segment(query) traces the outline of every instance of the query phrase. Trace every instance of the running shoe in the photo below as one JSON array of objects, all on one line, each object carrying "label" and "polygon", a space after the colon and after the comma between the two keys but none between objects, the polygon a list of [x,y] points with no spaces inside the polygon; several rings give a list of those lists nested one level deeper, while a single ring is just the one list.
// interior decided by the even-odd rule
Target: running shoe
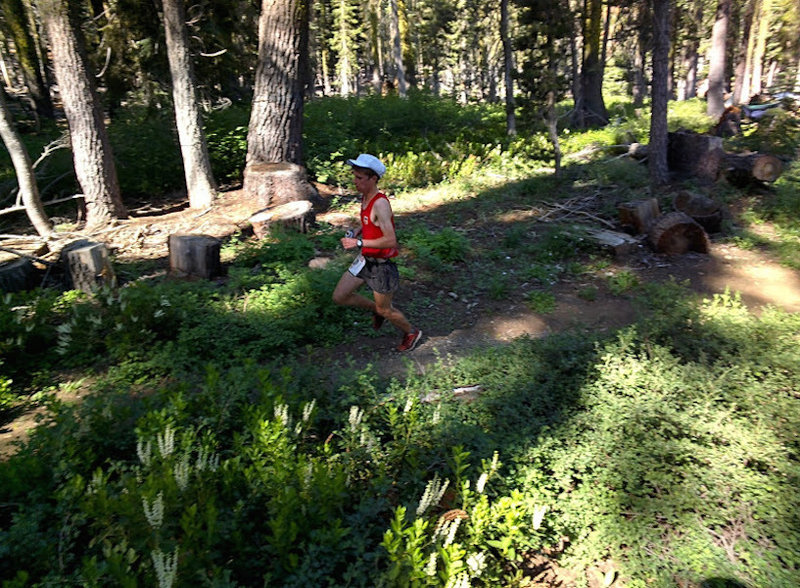
[{"label": "running shoe", "polygon": [[403,338],[402,342],[397,346],[397,350],[401,352],[410,351],[414,349],[421,338],[422,334],[422,330],[416,328],[410,333],[406,334]]}]

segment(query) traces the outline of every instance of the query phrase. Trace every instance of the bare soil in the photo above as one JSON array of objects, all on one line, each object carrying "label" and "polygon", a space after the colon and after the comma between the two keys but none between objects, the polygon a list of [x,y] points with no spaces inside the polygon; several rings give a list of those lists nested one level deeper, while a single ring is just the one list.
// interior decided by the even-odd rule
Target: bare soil
[{"label": "bare soil", "polygon": [[[352,341],[334,348],[315,350],[312,355],[314,362],[349,363],[360,368],[371,363],[382,377],[401,376],[411,370],[422,373],[436,362],[487,346],[502,345],[524,336],[537,338],[568,330],[603,331],[616,329],[636,320],[630,296],[611,294],[602,275],[578,278],[555,285],[556,308],[545,314],[533,312],[521,298],[502,300],[483,299],[441,289],[437,291],[429,285],[404,281],[395,301],[400,309],[408,308],[416,296],[422,293],[431,301],[422,316],[409,316],[410,320],[423,330],[423,339],[414,351],[402,354],[393,351],[401,336],[388,324],[378,333],[358,337]],[[636,274],[640,281],[662,282],[671,278],[688,283],[695,292],[710,295],[728,290],[740,293],[745,304],[755,311],[771,304],[790,312],[800,312],[800,273],[782,266],[765,251],[742,249],[730,244],[712,242],[710,254],[691,253],[672,257],[657,255],[645,248],[623,259],[617,259],[603,272],[610,273],[626,270]],[[248,218],[257,211],[240,190],[223,193],[212,209],[205,211],[190,210],[186,204],[143,207],[132,211],[132,216],[101,232],[92,234],[64,233],[64,242],[81,237],[106,242],[119,262],[151,263],[154,274],[166,271],[168,258],[167,239],[170,234],[188,232],[226,238],[249,227]],[[36,424],[37,410],[19,413],[13,421],[0,424],[0,460],[14,451],[14,442],[24,438],[28,430]],[[317,220],[345,228],[353,223],[352,217],[340,212],[327,212],[318,215]],[[595,286],[596,296],[590,300],[578,294],[588,286]],[[319,185],[322,196],[331,196],[333,191]],[[72,392],[78,399],[84,391]]]}]

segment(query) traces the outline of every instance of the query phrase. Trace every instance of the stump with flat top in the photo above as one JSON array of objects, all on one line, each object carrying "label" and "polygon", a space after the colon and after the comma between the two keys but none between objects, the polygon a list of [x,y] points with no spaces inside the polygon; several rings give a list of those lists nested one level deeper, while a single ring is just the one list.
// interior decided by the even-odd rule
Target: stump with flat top
[{"label": "stump with flat top", "polygon": [[724,156],[722,145],[722,138],[714,136],[686,131],[668,132],[667,158],[669,170],[681,176],[692,177],[711,182],[715,181],[719,175],[721,162]]},{"label": "stump with flat top", "polygon": [[262,240],[268,233],[271,226],[276,224],[295,229],[302,233],[307,232],[309,227],[315,223],[315,215],[312,203],[308,201],[294,201],[260,211],[249,218],[255,237]]},{"label": "stump with flat top", "polygon": [[107,247],[102,243],[80,243],[76,247],[67,249],[65,253],[68,267],[67,275],[72,288],[91,293],[104,286],[116,287],[116,277],[109,258]]},{"label": "stump with flat top", "polygon": [[697,222],[709,233],[714,233],[720,231],[723,216],[721,203],[700,194],[696,194],[686,190],[681,190],[673,199],[673,206],[676,211],[682,212],[688,215]]},{"label": "stump with flat top", "polygon": [[257,205],[262,208],[273,207],[295,201],[308,201],[313,203],[322,202],[317,190],[307,179],[306,169],[302,166],[288,162],[266,163],[260,162],[247,165],[243,175],[243,188]]},{"label": "stump with flat top", "polygon": [[682,212],[673,212],[664,215],[652,226],[648,234],[649,240],[656,252],[671,255],[683,254],[692,251],[702,253],[708,253],[710,249],[710,244],[708,236],[702,226],[696,222],[689,216]]},{"label": "stump with flat top", "polygon": [[220,259],[220,252],[221,244],[219,239],[206,235],[174,234],[169,236],[168,245],[170,274],[178,277],[199,278],[208,279],[221,275],[222,271]]},{"label": "stump with flat top", "polygon": [[621,224],[625,227],[629,227],[637,234],[645,233],[660,215],[658,201],[655,197],[647,199],[627,202],[619,204],[617,208]]}]

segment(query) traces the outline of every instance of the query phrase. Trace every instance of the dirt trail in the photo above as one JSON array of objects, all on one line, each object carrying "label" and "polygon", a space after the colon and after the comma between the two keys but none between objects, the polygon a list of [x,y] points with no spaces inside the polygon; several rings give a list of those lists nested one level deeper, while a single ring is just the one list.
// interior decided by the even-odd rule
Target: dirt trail
[{"label": "dirt trail", "polygon": [[[413,352],[402,354],[393,351],[401,336],[388,325],[379,333],[360,336],[355,340],[334,348],[316,350],[311,357],[319,365],[347,362],[360,369],[370,364],[382,377],[401,377],[411,370],[422,374],[438,361],[488,346],[501,345],[523,336],[538,338],[568,330],[582,329],[588,332],[616,329],[637,320],[629,296],[616,296],[609,293],[600,276],[560,284],[555,288],[556,308],[547,314],[534,313],[521,299],[501,301],[452,299],[444,292],[424,312],[424,316],[410,316],[424,331],[424,338]],[[729,244],[713,244],[709,255],[689,254],[672,258],[643,254],[615,264],[607,271],[626,270],[636,274],[641,282],[662,282],[674,277],[679,282],[687,281],[695,292],[709,295],[726,291],[740,292],[746,305],[755,311],[766,305],[774,305],[790,312],[800,312],[800,272],[783,267],[762,251],[741,249]],[[245,227],[247,219],[255,210],[240,193],[232,192],[225,195],[210,213],[199,213],[183,208],[153,212],[149,210],[109,231],[105,237],[119,258],[164,260],[166,253],[166,236],[179,231],[201,232],[223,237]],[[14,450],[12,443],[22,438],[35,424],[36,411],[29,411],[0,426],[0,459]],[[397,301],[399,308],[407,308],[415,295],[415,285],[403,282]],[[596,297],[590,301],[577,294],[592,280],[598,285]],[[348,214],[327,220],[333,224],[350,221]]]}]

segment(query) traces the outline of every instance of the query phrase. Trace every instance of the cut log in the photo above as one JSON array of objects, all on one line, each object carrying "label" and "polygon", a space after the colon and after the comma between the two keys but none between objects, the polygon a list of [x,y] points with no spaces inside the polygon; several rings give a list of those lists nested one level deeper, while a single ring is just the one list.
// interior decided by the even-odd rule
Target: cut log
[{"label": "cut log", "polygon": [[250,217],[249,221],[253,228],[254,235],[259,239],[263,239],[268,233],[271,225],[276,224],[295,229],[303,233],[307,232],[309,227],[313,226],[315,222],[315,214],[312,203],[308,201],[294,201],[261,211]]},{"label": "cut log", "polygon": [[649,151],[648,145],[634,142],[630,144],[628,150],[627,154],[631,157],[638,160],[647,159]]},{"label": "cut log", "polygon": [[209,279],[221,275],[222,271],[220,256],[221,243],[218,239],[205,235],[174,234],[169,236],[168,242],[170,275],[183,277]]},{"label": "cut log", "polygon": [[695,177],[701,180],[712,182],[717,179],[724,154],[722,147],[722,138],[704,134],[700,134],[686,131],[668,132],[668,145],[667,158],[670,171],[682,176]]},{"label": "cut log", "polygon": [[243,179],[243,188],[257,205],[262,208],[272,207],[295,201],[309,201],[315,204],[323,202],[316,188],[308,181],[305,168],[299,165],[286,162],[278,163],[256,163],[248,165],[244,170]]},{"label": "cut log", "polygon": [[620,221],[623,226],[632,228],[635,234],[639,234],[646,233],[650,227],[660,215],[658,200],[655,198],[641,200],[622,203],[617,206],[618,210]]},{"label": "cut log", "polygon": [[91,294],[103,286],[116,287],[116,277],[108,255],[108,250],[103,243],[91,243],[90,244],[67,251],[66,256],[68,267],[67,275],[71,288],[84,291]]},{"label": "cut log", "polygon": [[774,156],[765,154],[753,153],[747,154],[725,154],[723,161],[726,177],[738,182],[750,182],[754,181],[767,182],[773,182],[778,179],[782,172],[782,164],[781,160]]},{"label": "cut log", "polygon": [[586,234],[602,248],[610,251],[616,256],[623,256],[632,252],[639,244],[639,240],[625,233],[601,229],[589,229]]},{"label": "cut log", "polygon": [[677,194],[673,200],[673,206],[676,211],[682,212],[688,215],[697,222],[709,233],[714,233],[719,231],[721,227],[722,216],[722,207],[720,203],[703,195],[696,194],[683,190]]},{"label": "cut log", "polygon": [[704,228],[683,212],[673,212],[664,215],[655,223],[648,234],[649,240],[656,252],[671,255],[683,254],[689,251],[708,253],[710,249],[710,242]]}]

